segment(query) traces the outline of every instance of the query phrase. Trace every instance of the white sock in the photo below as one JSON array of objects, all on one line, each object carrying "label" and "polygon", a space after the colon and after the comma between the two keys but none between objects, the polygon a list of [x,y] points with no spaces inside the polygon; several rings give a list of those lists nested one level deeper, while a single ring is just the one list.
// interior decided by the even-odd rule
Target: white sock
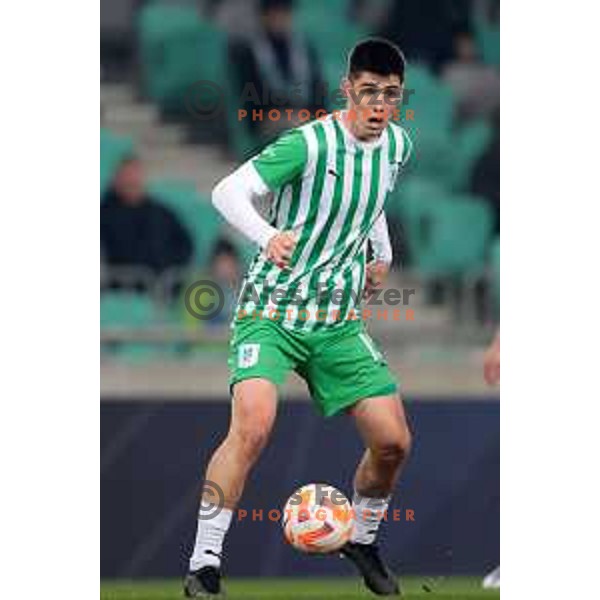
[{"label": "white sock", "polygon": [[[228,530],[233,516],[233,511],[229,509],[223,508],[216,516],[205,519],[198,518],[197,531],[194,550],[189,562],[189,567],[190,571],[195,571],[205,566],[220,566],[223,541]],[[198,515],[202,516],[202,504]]]},{"label": "white sock", "polygon": [[352,505],[355,517],[355,527],[352,538],[353,542],[364,544],[372,544],[375,540],[380,523],[389,504],[390,497],[380,498],[370,498],[362,496],[355,490]]}]

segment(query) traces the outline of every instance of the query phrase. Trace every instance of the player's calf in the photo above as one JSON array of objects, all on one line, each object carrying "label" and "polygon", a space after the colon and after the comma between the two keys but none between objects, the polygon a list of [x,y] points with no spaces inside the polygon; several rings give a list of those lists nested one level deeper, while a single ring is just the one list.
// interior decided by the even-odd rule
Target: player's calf
[{"label": "player's calf", "polygon": [[227,437],[211,458],[206,474],[205,492],[200,503],[197,530],[194,548],[189,564],[189,572],[185,582],[185,595],[219,594],[223,542],[232,521],[233,511],[241,496],[248,474],[268,440],[275,417],[276,407],[276,387],[268,381],[255,379],[241,382],[235,386],[230,427]]},{"label": "player's calf", "polygon": [[370,481],[356,481],[362,494],[374,496],[390,494],[402,467],[405,463],[409,456],[412,442],[410,432],[407,426],[401,426],[394,434],[382,437],[373,441],[368,450],[367,467],[365,475],[369,476]]},{"label": "player's calf", "polygon": [[396,578],[381,557],[375,541],[380,524],[387,510],[392,492],[401,470],[410,452],[411,438],[401,401],[397,395],[370,398],[360,402],[352,412],[367,448],[356,472],[354,483],[353,509],[355,516],[355,529],[351,540],[342,550],[342,554],[348,558],[356,565],[369,589],[379,595],[394,595],[399,593],[399,588]]},{"label": "player's calf", "polygon": [[401,470],[409,455],[411,446],[411,435],[400,399],[396,396],[388,396],[368,399],[361,402],[353,412],[358,428],[361,433],[367,449],[357,469],[354,482],[355,490],[359,495],[371,498],[384,498],[392,492]]}]

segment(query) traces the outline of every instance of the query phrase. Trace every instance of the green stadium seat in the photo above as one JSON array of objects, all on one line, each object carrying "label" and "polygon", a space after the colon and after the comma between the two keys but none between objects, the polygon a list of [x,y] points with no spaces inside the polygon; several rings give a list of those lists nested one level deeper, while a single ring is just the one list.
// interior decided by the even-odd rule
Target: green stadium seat
[{"label": "green stadium seat", "polygon": [[492,128],[488,122],[481,120],[480,121],[470,122],[457,131],[454,137],[455,141],[455,164],[454,179],[451,184],[454,189],[464,189],[468,186],[470,178],[476,162],[483,154],[491,141],[493,133]]},{"label": "green stadium seat", "polygon": [[467,189],[471,175],[476,162],[485,151],[492,136],[492,129],[488,123],[481,121],[468,123],[459,128],[454,128],[454,118],[456,107],[456,100],[450,88],[443,84],[425,67],[418,65],[411,65],[407,71],[406,87],[409,95],[403,108],[414,111],[414,121],[406,120],[402,123],[413,139],[414,147],[414,156],[411,167],[413,173],[421,177],[434,179],[448,189],[457,190]]},{"label": "green stadium seat", "polygon": [[417,176],[410,176],[400,181],[395,191],[387,200],[385,208],[386,213],[402,220],[405,215],[406,207],[406,199],[408,198],[408,208],[418,204],[418,199],[423,199],[429,201],[445,194],[445,189],[434,179],[424,178]]},{"label": "green stadium seat", "polygon": [[[327,3],[325,10],[319,5],[310,10],[300,11],[295,20],[295,26],[299,33],[307,37],[315,49],[317,56],[330,97],[335,90],[339,88],[341,80],[345,73],[348,52],[356,43],[367,36],[368,32],[363,28],[341,17],[335,21],[335,27],[331,26],[332,11]],[[337,103],[329,102],[330,108],[343,108]]]},{"label": "green stadium seat", "polygon": [[414,145],[414,153],[413,158],[409,163],[411,172],[421,177],[434,180],[447,189],[460,191],[468,188],[471,176],[477,161],[485,151],[489,144],[493,134],[491,126],[485,120],[468,123],[454,131],[417,131],[412,133]]},{"label": "green stadium seat", "polygon": [[413,151],[407,166],[410,173],[422,178],[431,180],[448,189],[452,189],[453,185],[456,180],[456,157],[453,150],[453,141],[450,132],[444,131],[414,131],[409,134],[413,143]]},{"label": "green stadium seat", "polygon": [[[155,306],[147,295],[142,293],[132,293],[121,291],[109,291],[101,294],[101,329],[126,330],[144,330],[157,323],[159,316]],[[149,343],[139,342],[120,342],[116,341],[102,344],[102,351],[106,353],[131,362],[140,362],[151,358],[157,354],[158,348]]]},{"label": "green stadium seat", "polygon": [[[138,26],[139,36],[139,52],[142,64],[144,90],[152,100],[156,101],[162,108],[186,111],[186,97],[190,97],[190,85],[201,80],[219,83],[225,71],[225,50],[226,34],[203,20],[194,6],[167,5],[155,2],[147,5],[140,11]],[[209,87],[194,89],[195,100],[200,103],[201,95],[215,97]]]},{"label": "green stadium seat", "polygon": [[404,118],[408,109],[412,112],[412,119],[403,119],[403,125],[413,140],[414,154],[411,167],[414,173],[421,177],[435,179],[448,188],[452,188],[456,179],[456,156],[454,151],[453,124],[456,102],[451,89],[439,81],[427,67],[416,64],[408,67],[406,77],[406,92],[404,104],[401,111]]},{"label": "green stadium seat", "polygon": [[301,0],[297,6],[297,16],[300,16],[306,13],[317,13],[330,21],[342,18],[346,19],[349,15],[348,14],[353,0],[329,0],[325,3],[314,2],[316,0]]},{"label": "green stadium seat", "polygon": [[500,29],[498,25],[478,19],[474,22],[475,36],[483,61],[487,64],[499,67],[500,63]]},{"label": "green stadium seat", "polygon": [[194,242],[195,250],[195,262],[199,265],[206,265],[213,247],[219,236],[222,225],[222,221],[217,212],[213,207],[208,197],[202,197],[196,189],[194,182],[183,180],[158,180],[150,183],[149,190],[155,197],[173,210],[189,230]]},{"label": "green stadium seat", "polygon": [[406,120],[405,125],[408,131],[431,133],[450,132],[452,128],[456,105],[456,99],[450,87],[443,83],[426,67],[415,63],[407,68],[405,85],[407,92],[405,98],[404,109],[414,110],[414,121]]},{"label": "green stadium seat", "polygon": [[106,129],[101,129],[100,134],[100,198],[104,194],[111,182],[119,166],[123,159],[132,154],[134,147],[133,140],[127,137],[117,135]]},{"label": "green stadium seat", "polygon": [[451,275],[460,275],[477,272],[484,268],[493,224],[491,212],[484,200],[478,197],[461,194],[450,194],[434,187],[427,187],[421,182],[417,183],[401,187],[394,199],[398,206],[407,236],[407,245],[417,271],[426,276]]},{"label": "green stadium seat", "polygon": [[238,161],[245,161],[261,149],[261,141],[252,133],[247,120],[238,119],[239,99],[239,93],[235,91],[236,87],[234,84],[232,69],[227,68],[223,75],[225,97],[226,124],[230,147]]},{"label": "green stadium seat", "polygon": [[141,293],[119,291],[101,293],[101,327],[129,328],[133,327],[140,328],[153,324],[157,316],[155,308],[151,300],[148,295]]}]

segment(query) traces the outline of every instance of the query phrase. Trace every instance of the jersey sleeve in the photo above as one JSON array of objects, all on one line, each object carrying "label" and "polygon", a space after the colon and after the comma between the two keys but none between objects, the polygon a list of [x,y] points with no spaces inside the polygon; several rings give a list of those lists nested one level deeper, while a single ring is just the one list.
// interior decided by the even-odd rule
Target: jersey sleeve
[{"label": "jersey sleeve", "polygon": [[307,146],[303,133],[297,128],[284,134],[274,142],[269,145],[256,157],[251,161],[261,178],[270,190],[274,191],[302,175],[307,162]]}]

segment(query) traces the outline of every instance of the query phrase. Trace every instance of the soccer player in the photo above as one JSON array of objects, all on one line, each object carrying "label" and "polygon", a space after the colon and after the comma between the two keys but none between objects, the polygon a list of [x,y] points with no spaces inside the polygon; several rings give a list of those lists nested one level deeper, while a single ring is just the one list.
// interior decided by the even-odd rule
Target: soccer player
[{"label": "soccer player", "polygon": [[[212,520],[202,516],[214,507],[214,496],[205,493],[200,503],[197,535],[184,586],[186,595],[210,597],[221,591],[222,544],[249,473],[268,440],[275,419],[278,390],[289,371],[295,370],[306,382],[317,410],[326,417],[344,412],[351,414],[366,447],[354,478],[353,507],[357,518],[354,536],[340,552],[357,566],[368,588],[378,595],[399,594],[398,582],[381,557],[374,540],[412,441],[397,383],[378,348],[364,328],[360,310],[361,296],[385,279],[392,257],[383,204],[410,152],[412,146],[404,130],[392,121],[402,93],[406,64],[399,48],[384,39],[367,39],[352,49],[342,87],[348,101],[346,110],[319,118],[288,132],[216,185],[212,201],[225,219],[261,248],[246,274],[234,323],[229,356],[232,413],[229,434],[211,458],[204,478],[223,490],[225,508]],[[253,207],[252,198],[265,196],[274,193],[270,221],[264,220]],[[371,241],[373,260],[367,265],[367,240]],[[244,293],[250,286],[260,294]]]}]

